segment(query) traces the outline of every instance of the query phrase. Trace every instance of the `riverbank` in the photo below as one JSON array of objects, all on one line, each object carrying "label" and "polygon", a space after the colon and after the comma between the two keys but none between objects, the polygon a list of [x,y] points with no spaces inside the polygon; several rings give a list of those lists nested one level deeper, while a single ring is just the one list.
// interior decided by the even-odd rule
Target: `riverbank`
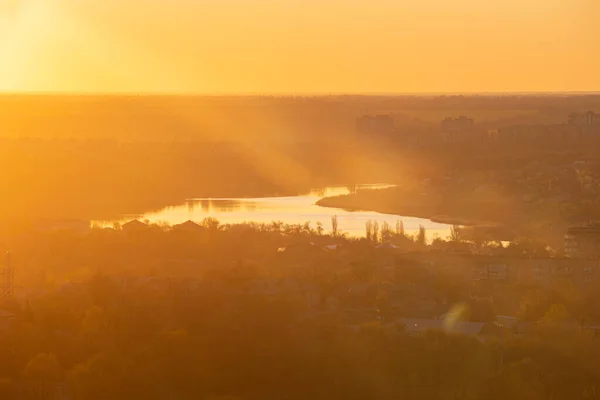
[{"label": "riverbank", "polygon": [[[367,211],[406,216],[430,220],[436,223],[472,227],[478,230],[491,240],[511,240],[520,236],[539,236],[540,228],[534,225],[541,221],[546,228],[551,225],[542,220],[536,222],[528,217],[528,208],[513,198],[505,196],[485,197],[474,194],[464,195],[434,192],[430,190],[418,190],[398,187],[383,189],[362,191],[352,194],[328,197],[319,200],[316,204],[322,207],[335,208],[353,211]],[[554,239],[559,240],[563,233],[562,228],[555,226],[555,230],[546,229],[547,240]]]},{"label": "riverbank", "polygon": [[485,215],[472,208],[470,210],[453,207],[451,202],[447,201],[445,204],[434,196],[423,193],[417,194],[409,194],[398,187],[363,191],[352,194],[333,196],[320,199],[316,204],[321,207],[338,208],[350,211],[371,211],[380,213],[406,216],[431,220],[433,222],[451,225],[474,226],[490,227],[502,225],[502,221],[506,221],[504,213],[499,210],[490,210],[496,216]]}]

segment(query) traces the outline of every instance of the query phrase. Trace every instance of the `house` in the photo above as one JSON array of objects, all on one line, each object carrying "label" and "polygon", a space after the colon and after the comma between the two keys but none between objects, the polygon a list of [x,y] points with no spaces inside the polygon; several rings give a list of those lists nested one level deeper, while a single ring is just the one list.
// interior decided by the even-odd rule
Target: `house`
[{"label": "house", "polygon": [[138,232],[144,230],[148,228],[148,225],[138,220],[132,220],[122,225],[122,230],[125,232]]},{"label": "house", "polygon": [[572,258],[596,258],[600,257],[600,224],[591,224],[587,226],[569,228],[566,233],[564,238],[565,242],[565,256]]},{"label": "house", "polygon": [[488,140],[493,141],[494,141],[498,140],[499,136],[499,129],[495,128],[497,129],[488,129],[487,132],[487,136]]},{"label": "house", "polygon": [[394,250],[399,249],[399,246],[396,245],[392,243],[386,242],[388,243],[384,243],[377,246],[376,249],[383,250]]},{"label": "house", "polygon": [[327,251],[332,252],[338,251],[341,247],[341,245],[337,244],[333,244],[331,245],[327,245],[323,247],[323,250]]},{"label": "house", "polygon": [[206,231],[206,228],[190,220],[180,224],[174,225],[172,228],[173,231],[188,232],[196,232],[198,233]]},{"label": "house", "polygon": [[507,280],[509,277],[509,265],[505,262],[498,262],[495,260],[489,260],[478,263],[475,268],[475,280]]}]

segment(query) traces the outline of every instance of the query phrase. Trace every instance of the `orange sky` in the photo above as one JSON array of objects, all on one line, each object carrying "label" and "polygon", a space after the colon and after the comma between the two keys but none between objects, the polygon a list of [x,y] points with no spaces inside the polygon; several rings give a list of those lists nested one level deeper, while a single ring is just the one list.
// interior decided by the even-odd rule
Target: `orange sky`
[{"label": "orange sky", "polygon": [[540,91],[600,91],[600,0],[210,0],[0,0],[0,91],[248,93],[306,93]]}]

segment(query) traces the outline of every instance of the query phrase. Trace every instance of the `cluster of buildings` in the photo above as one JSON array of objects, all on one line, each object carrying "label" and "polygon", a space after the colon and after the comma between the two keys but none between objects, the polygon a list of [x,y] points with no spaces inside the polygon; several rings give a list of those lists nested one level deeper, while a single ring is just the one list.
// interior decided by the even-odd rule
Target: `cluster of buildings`
[{"label": "cluster of buildings", "polygon": [[565,236],[565,255],[570,258],[583,259],[600,259],[600,224],[596,223],[592,223],[586,226],[575,227],[569,228]]},{"label": "cluster of buildings", "polygon": [[449,117],[444,119],[441,124],[441,136],[444,141],[453,141],[466,139],[471,136],[476,132],[474,119],[464,116],[460,116],[456,118]]},{"label": "cluster of buildings", "polygon": [[568,124],[571,125],[581,127],[600,127],[600,113],[596,113],[592,111],[588,111],[584,113],[571,113],[568,118]]},{"label": "cluster of buildings", "polygon": [[[63,232],[67,232],[79,234],[84,234],[89,233],[92,229],[92,223],[88,220],[66,219],[44,219],[38,221],[32,227],[31,232],[44,233]],[[136,219],[123,223],[120,227],[121,231],[131,233],[147,230],[152,226],[148,223]],[[192,231],[201,232],[206,231],[206,227],[189,220],[188,221],[178,224],[172,226],[171,229],[175,231]]]},{"label": "cluster of buildings", "polygon": [[[544,286],[560,279],[566,279],[583,286],[600,280],[600,227],[596,228],[572,228],[566,236],[566,255],[562,257],[540,257],[473,254],[467,251],[448,252],[444,251],[427,251],[407,252],[396,246],[379,245],[368,257],[381,271],[405,267],[414,267],[427,274],[443,276],[461,281],[468,280],[476,282],[493,281],[517,284],[520,283]],[[290,259],[297,263],[309,258],[315,263],[315,256],[328,254],[316,246],[307,245],[303,246],[291,246],[284,252],[294,256]],[[338,254],[338,258],[345,259],[344,253],[351,250],[337,246],[328,250]],[[349,260],[353,259],[350,255]]]},{"label": "cluster of buildings", "polygon": [[533,125],[519,125],[503,127],[498,129],[491,129],[487,131],[487,139],[495,141],[529,141],[562,142],[576,140],[600,135],[600,113],[596,113],[592,111],[588,111],[583,113],[571,113],[568,117],[566,123],[543,125],[539,124]]},{"label": "cluster of buildings", "polygon": [[432,273],[459,279],[470,279],[474,281],[490,281],[544,285],[549,284],[558,279],[566,279],[580,285],[591,283],[600,278],[600,259],[580,259],[564,257],[560,258],[490,256],[486,255],[441,253],[426,252],[422,253],[408,254],[401,256],[405,261],[421,265]]},{"label": "cluster of buildings", "polygon": [[577,126],[566,124],[556,124],[554,125],[524,125],[512,126],[488,130],[487,135],[487,139],[494,141],[516,141],[520,142],[533,141],[566,141],[575,140],[581,138],[582,134],[581,130]]},{"label": "cluster of buildings", "polygon": [[526,125],[515,125],[485,130],[475,124],[474,119],[464,116],[448,117],[441,121],[439,131],[427,135],[419,134],[418,138],[416,133],[405,132],[396,127],[392,115],[361,116],[357,121],[357,129],[358,133],[367,135],[388,137],[404,135],[408,143],[438,142],[493,141],[511,142],[515,141],[524,142],[532,141],[559,142],[570,141],[590,137],[600,136],[600,113],[591,111],[580,113],[571,113],[565,123],[544,125],[540,124]]},{"label": "cluster of buildings", "polygon": [[382,114],[380,115],[373,115],[375,116],[367,115],[363,116],[357,119],[356,124],[356,128],[358,133],[362,134],[377,135],[389,135],[395,133],[396,129],[393,117],[390,115],[386,115]]},{"label": "cluster of buildings", "polygon": [[[600,113],[596,113],[592,111],[588,111],[584,113],[574,113],[570,114],[566,122],[561,124],[552,124],[516,125],[487,130],[487,134],[483,135],[486,140],[493,141],[526,142],[530,141],[561,142],[576,140],[600,135]],[[468,119],[462,116],[462,123],[453,123],[449,125],[449,122],[460,120],[458,119],[447,119],[442,122],[442,131],[445,138],[450,133],[450,139],[457,140],[477,137],[481,137],[482,132],[477,132],[472,123],[465,123]]]}]

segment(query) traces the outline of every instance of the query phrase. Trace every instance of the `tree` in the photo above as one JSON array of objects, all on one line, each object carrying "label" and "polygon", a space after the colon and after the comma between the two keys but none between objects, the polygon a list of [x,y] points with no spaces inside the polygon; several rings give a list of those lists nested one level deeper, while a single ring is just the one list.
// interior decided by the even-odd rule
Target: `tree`
[{"label": "tree", "polygon": [[379,225],[377,221],[374,221],[372,225],[372,232],[371,239],[376,243],[378,242],[379,234]]},{"label": "tree", "polygon": [[322,221],[321,223],[320,221],[316,222],[316,232],[318,236],[323,235],[324,230]]},{"label": "tree", "polygon": [[178,394],[183,398],[190,396],[193,391],[197,381],[199,371],[203,368],[196,358],[197,356],[194,352],[194,344],[191,339],[187,330],[173,330],[161,333],[156,339],[154,346],[154,350],[151,357],[156,366],[156,370],[159,371],[160,377],[166,381],[170,387],[167,392],[174,397]]},{"label": "tree", "polygon": [[353,262],[351,268],[352,268],[352,272],[358,281],[365,283],[370,282],[374,275],[375,275],[376,269],[374,265],[370,263],[364,262]]},{"label": "tree", "polygon": [[388,318],[389,314],[391,310],[391,306],[389,297],[389,293],[386,291],[380,291],[377,293],[376,300],[376,306],[379,313],[383,318]]},{"label": "tree", "polygon": [[23,374],[26,379],[34,381],[41,381],[56,382],[62,380],[63,373],[59,363],[58,362],[55,355],[50,353],[40,353],[31,360],[26,366]]},{"label": "tree", "polygon": [[15,389],[15,385],[12,379],[8,378],[0,378],[0,399],[10,400],[11,399],[15,398],[14,395]]},{"label": "tree", "polygon": [[459,243],[463,241],[462,240],[460,228],[458,225],[454,225],[451,227],[450,236],[450,241]]},{"label": "tree", "polygon": [[531,359],[524,359],[517,362],[510,363],[500,376],[500,390],[503,398],[510,399],[515,399],[532,400],[545,398],[544,387],[541,378],[541,367]]},{"label": "tree", "polygon": [[104,308],[108,308],[115,305],[118,301],[120,290],[116,283],[108,277],[103,275],[96,275],[89,281],[89,288],[95,305]]},{"label": "tree", "polygon": [[219,220],[213,217],[207,217],[202,220],[201,225],[209,229],[209,231],[214,232],[220,229],[220,224]]},{"label": "tree", "polygon": [[84,332],[94,335],[97,335],[105,332],[107,325],[107,318],[105,313],[103,309],[97,306],[93,306],[86,311],[82,321],[82,328]]},{"label": "tree", "polygon": [[459,233],[460,231],[460,237],[462,241],[468,241],[474,244],[477,251],[481,250],[482,246],[487,242],[487,239],[485,233],[482,228],[474,226],[476,227],[464,227],[460,228]]},{"label": "tree", "polygon": [[556,324],[564,322],[568,320],[570,316],[566,308],[563,304],[552,304],[544,316],[542,321],[554,324]]},{"label": "tree", "polygon": [[[102,353],[94,356],[87,361],[74,367],[68,374],[68,381],[73,391],[74,399],[90,400],[101,399],[117,399],[132,398],[125,395],[126,391],[131,389],[131,385],[128,385],[128,378],[130,379],[134,373],[138,373],[123,356],[112,354]],[[146,380],[150,378],[149,371],[144,371],[149,376],[145,376]]]},{"label": "tree", "polygon": [[332,228],[332,235],[333,237],[337,237],[338,235],[338,219],[337,215],[333,215],[331,218]]},{"label": "tree", "polygon": [[387,221],[384,221],[382,225],[381,232],[381,241],[383,242],[387,242],[392,236],[392,231]]},{"label": "tree", "polygon": [[398,220],[396,223],[396,234],[399,236],[405,236],[405,232],[404,225],[402,220]]},{"label": "tree", "polygon": [[522,297],[517,315],[520,321],[531,322],[536,321],[542,317],[548,308],[549,300],[547,294],[539,291],[529,291]]},{"label": "tree", "polygon": [[28,389],[39,398],[45,399],[49,398],[54,391],[55,385],[63,380],[63,371],[54,354],[48,353],[40,353],[28,362],[23,372],[24,381],[28,384]]},{"label": "tree", "polygon": [[475,298],[469,299],[470,319],[471,321],[482,322],[491,322],[495,320],[496,314],[492,303],[489,299]]},{"label": "tree", "polygon": [[420,224],[418,232],[416,236],[416,243],[422,246],[425,246],[426,244],[426,231],[424,226]]},{"label": "tree", "polygon": [[549,246],[544,241],[539,239],[525,238],[518,238],[513,241],[509,247],[509,249],[513,248],[518,254],[523,255],[539,257],[549,257]]},{"label": "tree", "polygon": [[284,225],[283,222],[279,221],[274,221],[270,224],[269,228],[272,232],[277,233],[281,233]]},{"label": "tree", "polygon": [[367,220],[365,223],[366,240],[371,242],[372,238],[373,223],[371,220]]}]

